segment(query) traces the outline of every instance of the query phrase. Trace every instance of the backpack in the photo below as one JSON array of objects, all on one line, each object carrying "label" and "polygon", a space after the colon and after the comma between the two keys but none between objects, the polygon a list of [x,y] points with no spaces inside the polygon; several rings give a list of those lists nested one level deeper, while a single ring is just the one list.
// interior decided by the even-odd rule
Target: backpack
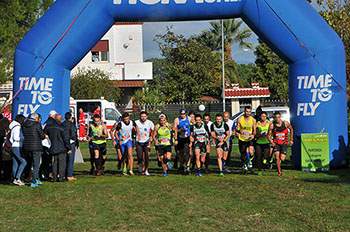
[{"label": "backpack", "polygon": [[[9,153],[12,151],[12,143],[10,141],[11,136],[11,132],[12,130],[8,133],[7,133],[6,137],[6,141],[4,145],[4,150]],[[15,125],[12,129],[16,127],[16,126],[20,126],[19,125]]]}]

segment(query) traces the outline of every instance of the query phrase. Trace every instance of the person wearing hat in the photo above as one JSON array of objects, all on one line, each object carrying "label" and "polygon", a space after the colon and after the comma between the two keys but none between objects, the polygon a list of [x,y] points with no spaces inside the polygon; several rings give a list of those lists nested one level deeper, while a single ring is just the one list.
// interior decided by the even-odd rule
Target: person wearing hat
[{"label": "person wearing hat", "polygon": [[[52,171],[53,166],[52,163],[52,156],[49,152],[50,146],[51,146],[51,142],[49,138],[47,136],[42,142],[43,149],[41,166],[40,167],[40,176],[43,176],[45,180],[46,179],[53,178]],[[49,116],[42,126],[43,131],[44,130],[46,126],[50,126],[55,123],[56,123],[56,119],[57,113],[54,109],[49,112]]]},{"label": "person wearing hat", "polygon": [[186,109],[182,108],[179,112],[180,112],[180,116],[176,118],[175,118],[173,126],[174,135],[175,141],[175,145],[177,146],[180,163],[180,167],[179,171],[182,172],[184,171],[184,164],[186,164],[186,173],[188,174],[190,173],[190,169],[187,165],[189,160],[190,144],[190,126],[191,128],[190,120],[186,113]]}]

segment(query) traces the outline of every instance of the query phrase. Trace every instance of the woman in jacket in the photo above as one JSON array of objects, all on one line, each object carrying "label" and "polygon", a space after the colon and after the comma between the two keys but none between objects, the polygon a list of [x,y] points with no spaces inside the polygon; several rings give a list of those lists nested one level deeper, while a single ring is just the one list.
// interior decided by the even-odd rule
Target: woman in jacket
[{"label": "woman in jacket", "polygon": [[14,121],[10,124],[9,128],[11,132],[10,141],[12,144],[12,161],[13,159],[12,173],[14,180],[13,179],[13,184],[20,186],[24,186],[25,185],[21,180],[21,176],[23,171],[27,164],[26,160],[23,157],[22,150],[23,142],[24,136],[23,138],[22,128],[24,124],[26,118],[22,115],[17,115]]}]

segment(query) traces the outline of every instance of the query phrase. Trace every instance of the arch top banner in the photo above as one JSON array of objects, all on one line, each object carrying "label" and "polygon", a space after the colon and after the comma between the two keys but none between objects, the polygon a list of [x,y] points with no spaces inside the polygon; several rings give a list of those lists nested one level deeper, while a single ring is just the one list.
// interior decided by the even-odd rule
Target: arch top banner
[{"label": "arch top banner", "polygon": [[291,122],[295,130],[296,135],[293,150],[293,162],[296,166],[300,166],[300,134],[305,133],[329,133],[331,166],[340,166],[345,162],[348,139],[347,122],[347,100],[345,90],[346,84],[345,61],[344,47],[339,37],[306,0],[145,0],[56,0],[49,10],[44,14],[18,45],[15,54],[14,79],[14,93],[20,92],[15,96],[13,103],[13,116],[19,113],[26,115],[35,112],[42,114],[43,118],[47,117],[50,110],[54,109],[61,114],[69,110],[70,83],[70,71],[92,48],[116,21],[123,22],[130,21],[134,22],[188,20],[205,20],[241,17],[250,28],[284,60],[289,64],[289,95],[291,115]]}]

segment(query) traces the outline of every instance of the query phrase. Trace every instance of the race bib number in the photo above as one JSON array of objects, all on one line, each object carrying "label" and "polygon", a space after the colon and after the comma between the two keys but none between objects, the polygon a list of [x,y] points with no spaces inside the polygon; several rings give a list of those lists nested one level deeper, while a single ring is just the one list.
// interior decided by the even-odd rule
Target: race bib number
[{"label": "race bib number", "polygon": [[223,139],[227,136],[225,135],[219,135],[218,137],[219,139]]},{"label": "race bib number", "polygon": [[143,138],[147,137],[148,133],[147,135],[147,132],[141,132],[140,135],[141,138]]},{"label": "race bib number", "polygon": [[251,132],[249,131],[243,131],[242,134],[244,137],[250,137],[251,136]]},{"label": "race bib number", "polygon": [[276,139],[279,140],[285,140],[285,134],[283,133],[277,133],[276,135]]},{"label": "race bib number", "polygon": [[122,135],[122,141],[125,142],[132,140],[129,138],[131,138],[130,134],[125,134],[127,135]]},{"label": "race bib number", "polygon": [[197,136],[196,139],[196,141],[201,142],[205,142],[206,137],[204,136]]},{"label": "race bib number", "polygon": [[162,144],[168,143],[170,140],[170,138],[161,138],[160,141]]}]

